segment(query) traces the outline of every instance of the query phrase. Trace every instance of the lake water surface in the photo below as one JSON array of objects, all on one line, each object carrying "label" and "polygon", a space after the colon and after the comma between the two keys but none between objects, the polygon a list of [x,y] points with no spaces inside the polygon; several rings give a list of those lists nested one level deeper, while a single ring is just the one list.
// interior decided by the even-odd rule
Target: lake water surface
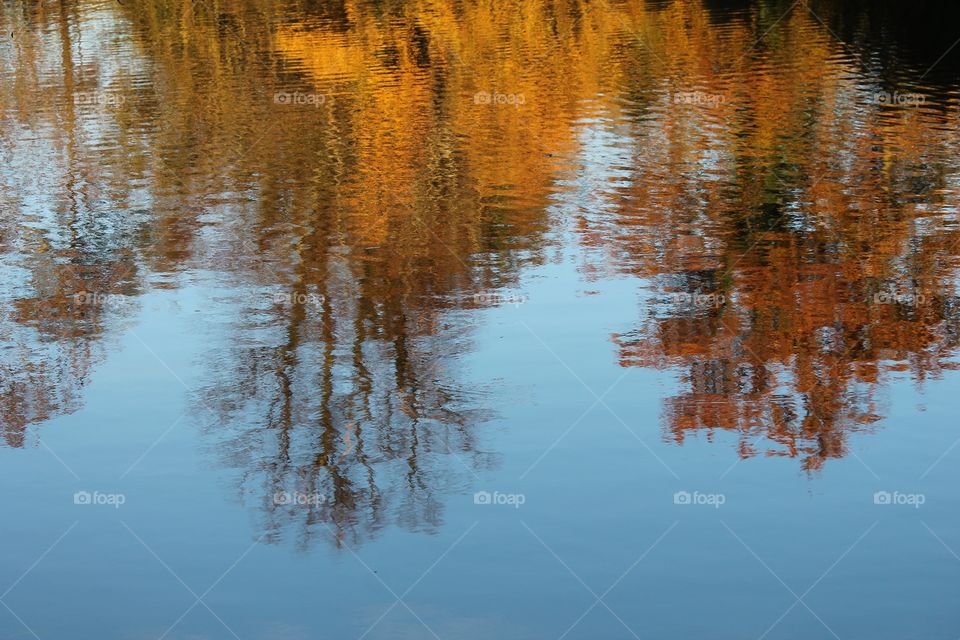
[{"label": "lake water surface", "polygon": [[0,560],[0,638],[156,640],[482,639],[955,640],[960,636],[960,295],[960,46],[956,9],[941,3],[666,0],[591,1],[11,0],[0,7]]}]

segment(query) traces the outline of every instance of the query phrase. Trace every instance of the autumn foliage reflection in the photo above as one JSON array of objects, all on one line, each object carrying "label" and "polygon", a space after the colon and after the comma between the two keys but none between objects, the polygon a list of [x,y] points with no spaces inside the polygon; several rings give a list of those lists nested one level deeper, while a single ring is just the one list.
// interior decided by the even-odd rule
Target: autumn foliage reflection
[{"label": "autumn foliage reflection", "polygon": [[[956,364],[958,307],[954,286],[959,238],[948,204],[956,199],[957,96],[867,68],[809,13],[782,3],[746,3],[744,11],[720,23],[701,2],[468,2],[200,3],[183,0],[126,0],[115,7],[62,1],[3,9],[3,24],[14,26],[18,45],[0,54],[30,76],[1,85],[6,131],[42,130],[55,153],[41,171],[29,161],[30,148],[10,148],[17,171],[3,177],[3,205],[34,226],[3,225],[3,250],[30,271],[0,329],[18,348],[3,352],[4,438],[21,447],[27,425],[75,408],[97,350],[131,312],[122,306],[70,306],[77,293],[123,296],[198,282],[225,292],[208,310],[224,330],[205,358],[204,383],[192,396],[214,456],[235,471],[238,491],[262,509],[263,526],[274,539],[359,541],[390,525],[430,531],[441,523],[443,496],[470,488],[472,473],[496,462],[480,438],[493,398],[457,368],[458,356],[469,350],[475,301],[515,285],[524,267],[550,261],[558,229],[570,224],[586,278],[631,275],[644,293],[643,317],[634,330],[615,336],[620,364],[678,371],[684,390],[664,402],[665,436],[673,442],[720,431],[735,434],[743,458],[763,453],[800,458],[808,471],[846,453],[848,436],[884,416],[882,383],[900,374],[920,381]],[[76,25],[95,25],[125,36],[74,43]],[[282,492],[324,497],[307,505],[277,503]],[[897,91],[926,98],[906,106],[877,99]],[[75,100],[80,95],[123,96],[113,100]],[[60,97],[45,103],[34,85]]]},{"label": "autumn foliage reflection", "polygon": [[[797,11],[775,35],[779,47],[742,63],[748,67],[731,76],[690,61],[686,74],[700,74],[708,90],[727,99],[716,104],[649,109],[650,120],[630,130],[637,140],[632,174],[608,194],[616,215],[584,218],[587,242],[624,270],[648,281],[644,319],[635,331],[615,336],[622,365],[672,368],[680,372],[685,391],[664,401],[666,439],[680,443],[700,431],[735,433],[742,458],[762,454],[800,458],[805,470],[819,469],[827,459],[845,456],[848,436],[883,418],[883,381],[906,374],[918,382],[955,367],[960,315],[955,285],[960,232],[949,222],[951,204],[960,194],[953,175],[958,122],[955,105],[914,88],[864,87],[847,80],[858,70],[841,45],[823,36],[813,16]],[[911,104],[888,99],[896,91],[918,97]],[[768,55],[785,61],[768,67]],[[709,29],[698,35],[708,42],[713,35]],[[720,59],[744,60],[730,52]]]}]

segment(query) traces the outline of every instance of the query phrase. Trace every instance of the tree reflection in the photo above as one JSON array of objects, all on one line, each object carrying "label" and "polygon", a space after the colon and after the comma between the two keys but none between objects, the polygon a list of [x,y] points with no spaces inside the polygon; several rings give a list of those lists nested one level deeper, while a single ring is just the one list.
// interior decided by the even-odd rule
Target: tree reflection
[{"label": "tree reflection", "polygon": [[[469,349],[469,316],[457,313],[457,290],[439,291],[440,283],[421,278],[398,257],[367,252],[365,260],[349,260],[347,247],[329,247],[293,261],[301,266],[283,284],[245,289],[246,304],[227,352],[212,359],[217,377],[200,392],[198,400],[207,410],[216,452],[228,465],[241,470],[241,491],[263,502],[268,529],[275,538],[295,528],[302,545],[317,533],[350,538],[351,544],[389,524],[431,530],[440,524],[440,499],[450,491],[469,488],[473,473],[493,461],[492,455],[479,452],[474,428],[485,416],[488,399],[482,390],[464,388],[454,370],[455,356]],[[278,503],[275,497],[282,494],[317,497],[308,505]]]},{"label": "tree reflection", "polygon": [[[799,61],[797,65],[766,66],[767,53],[745,56],[754,87],[748,92],[708,73],[704,84],[730,99],[716,108],[681,107],[656,112],[653,125],[637,130],[636,172],[618,195],[625,201],[614,220],[585,218],[588,244],[604,248],[611,236],[620,240],[612,250],[620,268],[649,281],[650,312],[636,330],[616,337],[622,366],[676,367],[687,390],[664,401],[665,437],[679,443],[698,431],[737,433],[742,458],[760,454],[800,457],[805,470],[819,469],[827,459],[845,456],[848,436],[880,419],[883,381],[903,371],[919,382],[952,366],[957,344],[956,254],[960,237],[944,216],[957,192],[951,156],[943,150],[956,147],[956,114],[935,104],[894,105],[874,99],[877,93],[839,80],[856,67],[835,42],[813,38],[783,39],[774,55]],[[801,12],[785,20],[784,31],[813,32],[816,18]],[[689,168],[670,179],[660,173],[658,158],[670,158],[669,168]]]},{"label": "tree reflection", "polygon": [[[473,474],[497,460],[484,449],[478,427],[490,414],[491,396],[455,367],[469,347],[475,302],[516,284],[523,268],[548,261],[556,215],[572,222],[588,278],[613,271],[637,278],[651,307],[633,331],[616,336],[621,365],[669,368],[680,373],[685,390],[664,402],[665,438],[679,444],[696,433],[732,432],[743,458],[763,453],[800,458],[808,471],[846,453],[849,433],[870,428],[883,414],[883,382],[904,373],[920,381],[949,367],[957,346],[958,307],[953,287],[960,236],[949,224],[950,202],[959,195],[955,169],[959,125],[955,97],[876,73],[835,39],[809,11],[784,12],[790,3],[750,3],[718,22],[714,2],[526,2],[515,12],[493,3],[243,2],[226,7],[186,0],[129,0],[117,5],[58,2],[2,7],[3,22],[21,35],[0,56],[23,76],[2,78],[3,148],[15,170],[1,177],[3,272],[24,286],[1,291],[10,304],[1,321],[3,434],[8,446],[23,446],[27,426],[76,408],[96,355],[132,310],[126,305],[143,291],[195,282],[231,292],[214,312],[228,318],[194,400],[214,456],[236,471],[240,494],[262,507],[263,526],[274,541],[290,535],[306,546],[317,535],[356,543],[391,525],[430,531],[441,524],[443,496],[471,487]],[[881,103],[877,94],[913,91],[929,99],[919,106]],[[525,96],[507,107],[474,100],[482,92]],[[42,167],[33,162],[26,130],[43,132]],[[78,24],[124,36],[75,41]],[[277,494],[315,496],[304,505],[275,500]],[[276,99],[293,93],[313,96],[304,105]]]}]

